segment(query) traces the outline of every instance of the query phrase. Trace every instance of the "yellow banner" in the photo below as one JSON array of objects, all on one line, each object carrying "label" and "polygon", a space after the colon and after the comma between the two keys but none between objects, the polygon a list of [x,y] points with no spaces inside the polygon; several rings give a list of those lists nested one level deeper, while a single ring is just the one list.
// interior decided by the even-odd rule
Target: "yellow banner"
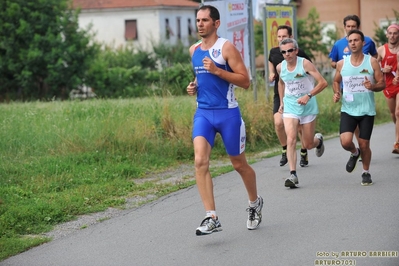
[{"label": "yellow banner", "polygon": [[278,26],[283,25],[287,25],[293,28],[293,35],[295,31],[294,28],[294,11],[293,6],[284,6],[270,5],[266,5],[266,24],[267,30],[266,28],[267,44],[268,50],[274,47],[278,46],[277,34],[277,30]]}]

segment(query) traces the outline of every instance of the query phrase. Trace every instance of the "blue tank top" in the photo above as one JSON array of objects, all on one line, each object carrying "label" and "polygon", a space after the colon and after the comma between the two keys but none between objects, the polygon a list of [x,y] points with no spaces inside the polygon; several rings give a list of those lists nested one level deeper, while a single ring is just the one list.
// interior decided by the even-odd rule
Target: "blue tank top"
[{"label": "blue tank top", "polygon": [[363,115],[375,116],[376,114],[375,107],[374,92],[365,88],[363,84],[365,77],[373,84],[375,83],[374,78],[374,71],[371,64],[371,55],[364,55],[363,62],[358,66],[353,66],[350,60],[352,56],[345,57],[341,71],[343,87],[342,104],[341,111],[346,113],[352,116],[365,116]]},{"label": "blue tank top", "polygon": [[231,68],[223,57],[222,48],[227,39],[219,38],[209,50],[201,50],[201,40],[196,44],[194,52],[192,56],[192,64],[197,80],[197,104],[198,108],[207,109],[226,109],[239,107],[234,93],[235,85],[228,82],[211,73],[204,69],[202,60],[206,57],[208,57],[212,59],[217,67],[232,72]]},{"label": "blue tank top", "polygon": [[284,82],[285,86],[284,96],[283,100],[284,106],[284,113],[294,114],[300,116],[317,115],[319,112],[316,97],[311,98],[306,105],[302,105],[298,104],[297,100],[304,95],[308,94],[314,87],[314,79],[311,75],[307,74],[303,66],[304,58],[300,57],[297,57],[297,61],[295,69],[292,71],[287,70],[287,62],[285,59],[281,64],[281,69],[280,78]]}]

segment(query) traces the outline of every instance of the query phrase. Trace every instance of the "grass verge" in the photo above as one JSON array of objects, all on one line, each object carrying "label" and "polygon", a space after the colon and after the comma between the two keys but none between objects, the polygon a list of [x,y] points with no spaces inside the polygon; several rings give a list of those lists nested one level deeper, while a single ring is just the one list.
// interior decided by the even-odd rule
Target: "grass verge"
[{"label": "grass verge", "polygon": [[[102,211],[110,207],[122,208],[128,199],[135,196],[144,197],[154,195],[153,199],[192,185],[196,183],[191,176],[174,183],[164,183],[147,179],[155,174],[185,164],[192,164],[193,156],[191,137],[192,116],[195,110],[195,97],[153,97],[138,99],[103,100],[68,102],[49,102],[13,103],[0,105],[0,260],[51,240],[43,237],[43,233],[50,231],[55,225],[72,220],[80,215]],[[247,131],[247,157],[269,150],[273,153],[280,150],[274,131],[271,100],[261,96],[255,102],[251,92],[238,89],[237,94]],[[320,111],[316,130],[326,135],[336,134],[338,130],[340,104],[332,104],[332,92],[329,88],[317,96]],[[377,112],[376,123],[388,122],[390,118],[383,94],[376,94]],[[226,160],[224,146],[219,138],[213,150],[212,160]],[[211,168],[213,177],[233,170],[231,166],[217,165]],[[263,95],[264,91],[260,90],[257,95]]]}]

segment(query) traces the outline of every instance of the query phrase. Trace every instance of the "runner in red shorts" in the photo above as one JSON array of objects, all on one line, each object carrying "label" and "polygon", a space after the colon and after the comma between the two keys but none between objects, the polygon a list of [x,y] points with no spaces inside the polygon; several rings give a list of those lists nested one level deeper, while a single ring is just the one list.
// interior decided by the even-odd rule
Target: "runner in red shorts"
[{"label": "runner in red shorts", "polygon": [[387,33],[388,43],[385,44],[379,47],[377,51],[378,53],[378,60],[381,65],[381,69],[384,74],[386,84],[386,88],[383,90],[390,113],[393,121],[395,125],[395,140],[393,149],[391,153],[399,154],[399,82],[398,77],[395,77],[399,71],[398,67],[399,39],[399,24],[393,24],[387,27]]}]

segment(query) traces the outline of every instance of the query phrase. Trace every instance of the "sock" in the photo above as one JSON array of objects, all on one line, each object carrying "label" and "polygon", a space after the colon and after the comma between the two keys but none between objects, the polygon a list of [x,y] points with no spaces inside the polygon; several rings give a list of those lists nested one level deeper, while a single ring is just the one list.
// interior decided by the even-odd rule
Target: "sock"
[{"label": "sock", "polygon": [[296,171],[290,171],[290,174],[292,174],[296,176]]},{"label": "sock", "polygon": [[362,174],[365,173],[370,173],[369,170],[367,170],[363,169]]},{"label": "sock", "polygon": [[259,195],[255,201],[249,201],[249,206],[251,207],[255,207],[259,205]]},{"label": "sock", "polygon": [[305,149],[301,148],[300,152],[302,152],[300,153],[305,155],[307,153],[307,149]]},{"label": "sock", "polygon": [[206,217],[211,217],[215,219],[217,217],[216,212],[215,210],[208,210],[210,211],[206,211]]},{"label": "sock", "polygon": [[287,146],[287,145],[283,146],[282,147],[283,152],[286,152]]},{"label": "sock", "polygon": [[356,148],[356,152],[351,155],[356,156],[359,154],[359,150],[357,149]]}]

